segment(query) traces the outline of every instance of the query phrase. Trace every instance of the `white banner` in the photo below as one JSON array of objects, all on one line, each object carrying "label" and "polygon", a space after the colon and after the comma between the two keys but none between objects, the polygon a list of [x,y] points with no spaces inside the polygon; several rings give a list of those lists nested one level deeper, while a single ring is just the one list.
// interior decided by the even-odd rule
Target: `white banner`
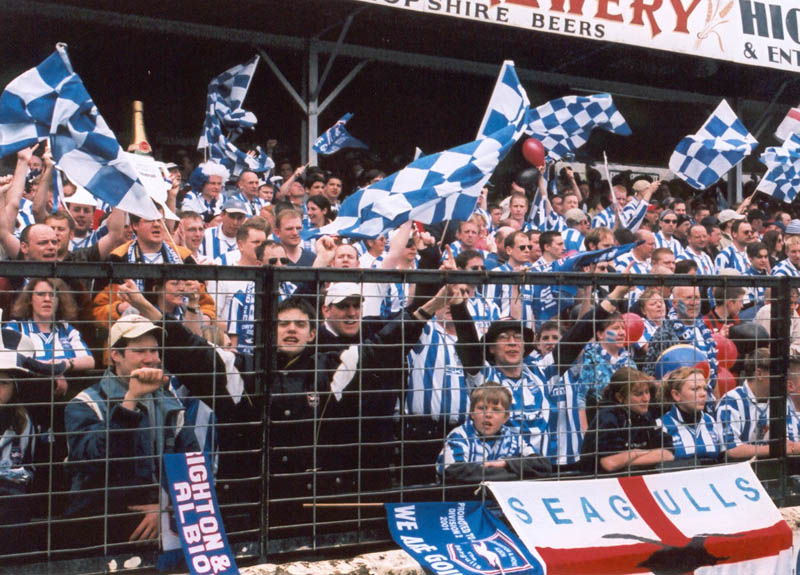
[{"label": "white banner", "polygon": [[528,549],[539,554],[551,574],[576,572],[615,575],[640,573],[643,567],[653,573],[689,573],[722,575],[747,572],[782,575],[794,573],[792,549],[792,533],[748,464],[744,463],[696,470],[629,477],[573,481],[488,482],[489,487],[515,531]]},{"label": "white banner", "polygon": [[473,21],[523,28],[535,31],[631,45],[789,71],[800,71],[800,3],[796,0],[485,0],[358,0],[370,4],[461,18]]}]

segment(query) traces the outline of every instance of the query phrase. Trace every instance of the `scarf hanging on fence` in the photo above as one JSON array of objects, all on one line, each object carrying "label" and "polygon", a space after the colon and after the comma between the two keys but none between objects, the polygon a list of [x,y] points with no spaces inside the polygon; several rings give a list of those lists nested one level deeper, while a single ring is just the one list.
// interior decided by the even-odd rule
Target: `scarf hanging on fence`
[{"label": "scarf hanging on fence", "polygon": [[[166,243],[162,243],[160,250],[163,263],[176,264],[182,264],[183,260],[175,250]],[[127,257],[127,263],[146,263],[143,256],[141,248],[137,240],[133,240],[128,248]],[[143,280],[139,279],[133,279],[140,291],[144,292],[145,288]]]}]

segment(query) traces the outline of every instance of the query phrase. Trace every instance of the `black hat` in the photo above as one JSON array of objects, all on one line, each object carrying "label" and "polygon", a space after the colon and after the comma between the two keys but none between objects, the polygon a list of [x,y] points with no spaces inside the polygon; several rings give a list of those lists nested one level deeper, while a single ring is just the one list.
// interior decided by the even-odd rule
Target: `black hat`
[{"label": "black hat", "polygon": [[524,356],[529,355],[534,349],[535,334],[533,330],[524,326],[521,321],[510,318],[504,318],[504,319],[493,321],[483,338],[484,344],[492,344],[496,342],[498,336],[502,333],[509,331],[513,331],[517,333],[522,333],[524,345]]}]

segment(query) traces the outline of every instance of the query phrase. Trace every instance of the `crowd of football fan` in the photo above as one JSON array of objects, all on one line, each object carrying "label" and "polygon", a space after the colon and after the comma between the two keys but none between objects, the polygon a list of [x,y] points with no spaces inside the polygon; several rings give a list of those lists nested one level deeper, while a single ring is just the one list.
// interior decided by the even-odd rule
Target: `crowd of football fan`
[{"label": "crowd of football fan", "polygon": [[[272,178],[247,170],[235,177],[213,162],[194,164],[188,154],[176,154],[164,170],[172,185],[165,201],[153,200],[164,219],[151,221],[111,208],[64,178],[62,203],[53,210],[53,162],[34,147],[19,152],[14,173],[0,178],[0,245],[4,259],[45,262],[113,262],[353,269],[352,280],[329,283],[285,281],[260,294],[251,280],[123,280],[7,276],[0,278],[3,348],[0,373],[0,555],[41,549],[40,529],[49,529],[52,550],[152,540],[162,531],[161,452],[207,451],[215,462],[217,491],[231,525],[257,526],[261,475],[268,472],[269,524],[290,531],[312,521],[335,523],[347,515],[304,508],[301,503],[370,498],[386,502],[403,488],[433,484],[453,485],[578,473],[596,474],[764,457],[769,454],[770,292],[755,280],[751,287],[637,286],[636,275],[800,276],[800,222],[781,205],[759,204],[757,195],[729,208],[718,194],[697,196],[678,180],[663,182],[621,174],[610,185],[595,172],[522,170],[511,185],[485,186],[470,220],[422,226],[409,221],[381,237],[359,241],[317,233],[334,219],[346,193],[381,180],[384,172],[353,165],[340,174],[276,158]],[[560,270],[571,255],[630,244],[635,246],[615,259],[595,261],[579,271],[625,275],[624,285],[540,285],[523,279]],[[394,282],[368,282],[357,269],[402,270],[429,269],[512,272],[507,283],[416,285],[398,273]],[[791,355],[788,369],[787,454],[800,454],[800,362]],[[255,371],[255,331],[263,324],[272,328],[269,377]],[[793,291],[790,344],[800,352],[800,320]],[[255,318],[256,298],[276,298],[273,318]],[[730,365],[717,345],[734,341],[740,360]],[[639,315],[643,329],[634,342],[624,313]],[[263,413],[268,413],[268,449],[263,453]],[[739,382],[722,394],[718,383],[733,377]]]}]

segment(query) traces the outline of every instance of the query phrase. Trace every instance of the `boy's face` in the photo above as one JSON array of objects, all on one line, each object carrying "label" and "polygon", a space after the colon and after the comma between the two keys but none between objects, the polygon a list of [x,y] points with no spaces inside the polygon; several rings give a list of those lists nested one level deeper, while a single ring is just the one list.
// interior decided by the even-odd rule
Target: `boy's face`
[{"label": "boy's face", "polygon": [[479,434],[486,436],[492,436],[497,435],[501,428],[509,420],[509,413],[503,406],[498,403],[488,403],[483,400],[479,400],[472,408],[470,415],[474,425]]},{"label": "boy's face", "polygon": [[278,313],[277,332],[277,350],[293,357],[300,354],[310,342],[314,340],[315,332],[312,328],[308,315],[298,309],[287,309]]}]

